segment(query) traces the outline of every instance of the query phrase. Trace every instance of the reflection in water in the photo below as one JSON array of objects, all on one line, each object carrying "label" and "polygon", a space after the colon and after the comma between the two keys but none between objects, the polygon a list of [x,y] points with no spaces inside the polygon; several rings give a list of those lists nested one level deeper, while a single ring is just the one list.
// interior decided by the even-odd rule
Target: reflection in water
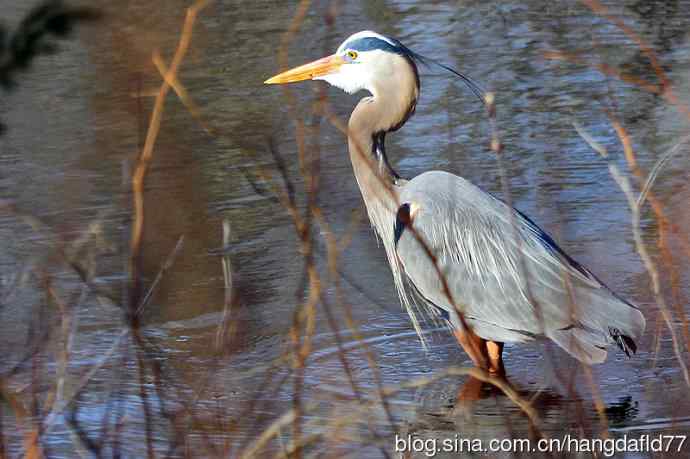
[{"label": "reflection in water", "polygon": [[[303,403],[301,434],[306,452],[367,457],[393,454],[395,432],[440,439],[458,433],[468,438],[588,436],[689,432],[687,389],[667,330],[657,315],[647,273],[636,252],[627,203],[602,160],[573,130],[574,119],[604,145],[622,171],[630,170],[603,108],[610,108],[630,134],[640,168],[645,172],[688,131],[687,119],[663,99],[579,65],[543,59],[544,50],[581,51],[591,62],[602,62],[655,83],[647,57],[621,30],[580,4],[568,2],[415,2],[399,0],[368,2],[314,2],[288,52],[288,64],[302,63],[332,51],[342,38],[366,28],[396,36],[416,51],[455,66],[497,93],[499,125],[513,203],[551,233],[565,249],[619,293],[640,305],[648,318],[648,333],[631,361],[612,351],[607,362],[587,372],[548,343],[508,347],[505,357],[510,382],[535,411],[540,425],[534,426],[509,398],[486,388],[467,410],[456,409],[456,396],[466,377],[447,377],[416,386],[412,384],[469,361],[447,332],[429,323],[430,350],[424,352],[398,302],[384,255],[368,226],[341,133],[311,108],[323,93],[335,114],[345,119],[358,98],[308,86],[290,87],[291,98],[260,84],[278,69],[277,49],[298,2],[216,0],[201,16],[179,78],[216,134],[208,135],[171,92],[147,183],[143,281],[150,286],[182,234],[186,242],[143,311],[140,339],[122,331],[130,195],[122,182],[143,143],[160,77],[149,57],[155,48],[170,61],[188,1],[163,2],[132,1],[103,4],[104,24],[83,29],[55,55],[36,63],[16,91],[3,98],[2,119],[11,128],[0,140],[0,200],[12,203],[17,212],[0,211],[0,260],[1,432],[5,451],[18,454],[31,430],[32,409],[41,413],[61,371],[62,329],[74,330],[63,393],[72,394],[88,374],[88,383],[45,429],[41,446],[50,456],[72,457],[76,449],[109,455],[234,456],[253,445],[267,427],[275,434],[266,447],[275,452],[296,447],[291,419],[298,387]],[[448,169],[501,196],[500,172],[488,147],[488,127],[480,106],[455,81],[430,69],[421,69],[422,91],[417,111],[400,133],[389,136],[388,154],[401,175],[410,177],[431,169]],[[320,148],[318,205],[328,226],[315,224],[315,263],[324,285],[313,323],[312,350],[302,376],[295,365],[291,333],[297,305],[305,303],[304,262],[291,217],[270,188],[281,181],[268,146],[270,139],[284,161],[300,210],[306,208],[306,184],[301,175],[295,119],[306,121],[307,145]],[[651,1],[611,5],[612,11],[656,49],[681,102],[688,102],[688,8],[681,2]],[[688,154],[678,154],[659,175],[652,192],[679,229],[665,241],[674,257],[675,273],[662,269],[662,288],[680,328],[690,280],[685,246],[689,221]],[[221,263],[221,221],[228,219],[233,230],[229,253],[239,302],[233,313],[235,340],[217,347],[225,293]],[[644,207],[641,224],[643,238],[659,263],[658,228],[653,212]],[[31,5],[6,1],[2,12],[14,24]],[[329,271],[328,246],[331,235],[341,244],[336,273]],[[59,260],[71,250],[77,263],[69,265]],[[246,177],[254,177],[265,194],[258,194]],[[49,282],[62,304],[46,293]],[[80,273],[94,279],[85,289]],[[36,217],[39,226],[19,215]]]},{"label": "reflection in water", "polygon": [[[464,453],[459,456],[471,457],[473,443],[487,449],[492,441],[498,441],[497,446],[503,445],[514,449],[503,451],[501,457],[513,457],[513,452],[519,452],[520,443],[507,443],[508,439],[530,439],[534,446],[539,440],[551,438],[564,439],[569,434],[574,438],[595,438],[599,436],[600,421],[608,418],[609,425],[624,424],[629,425],[634,421],[637,411],[631,404],[631,398],[627,397],[606,407],[603,414],[596,411],[593,406],[576,397],[565,397],[547,388],[537,390],[521,387],[514,387],[523,400],[528,400],[530,409],[538,413],[538,424],[531,421],[528,415],[500,391],[490,384],[483,383],[478,400],[434,408],[424,405],[424,411],[420,412],[400,435],[404,439],[408,435],[431,442],[440,449],[438,457],[458,457],[458,452]],[[443,451],[444,442],[453,447],[455,451]],[[530,452],[529,448],[522,452]]]}]

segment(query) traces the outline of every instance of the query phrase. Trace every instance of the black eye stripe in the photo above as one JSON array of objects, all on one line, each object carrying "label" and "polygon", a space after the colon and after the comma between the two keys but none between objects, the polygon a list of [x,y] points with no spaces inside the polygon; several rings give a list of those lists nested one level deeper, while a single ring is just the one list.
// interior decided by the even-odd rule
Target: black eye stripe
[{"label": "black eye stripe", "polygon": [[382,39],[374,37],[363,37],[346,44],[348,48],[355,49],[359,51],[364,51],[381,50],[407,56],[406,48],[399,43],[394,45]]}]

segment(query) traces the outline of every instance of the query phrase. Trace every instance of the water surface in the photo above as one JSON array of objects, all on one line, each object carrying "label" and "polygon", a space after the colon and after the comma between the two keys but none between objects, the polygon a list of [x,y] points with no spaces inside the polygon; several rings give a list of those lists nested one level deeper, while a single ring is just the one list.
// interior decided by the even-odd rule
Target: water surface
[{"label": "water surface", "polygon": [[[150,286],[182,234],[185,242],[142,313],[141,345],[125,330],[126,266],[131,197],[124,177],[141,149],[160,78],[150,59],[155,48],[169,61],[176,45],[187,1],[103,3],[104,19],[61,44],[59,53],[36,62],[15,91],[4,95],[1,116],[9,130],[0,140],[0,198],[16,210],[0,213],[0,342],[3,352],[3,390],[27,407],[44,405],[59,372],[63,314],[46,292],[48,279],[70,312],[74,331],[65,386],[67,395],[95,365],[100,365],[76,399],[53,420],[40,445],[51,455],[69,458],[76,449],[109,455],[234,456],[295,406],[295,394],[302,395],[304,438],[315,435],[306,450],[332,456],[374,457],[393,453],[395,432],[426,438],[448,438],[458,433],[471,438],[526,437],[534,432],[524,414],[507,397],[493,393],[463,411],[456,409],[455,397],[466,378],[452,377],[390,395],[385,406],[377,402],[380,386],[391,387],[471,363],[447,331],[428,323],[429,350],[424,351],[397,299],[385,257],[366,219],[341,132],[313,109],[323,96],[337,116],[345,121],[360,95],[350,96],[319,83],[295,85],[288,90],[261,84],[280,69],[277,54],[298,2],[218,0],[202,12],[179,77],[201,111],[202,125],[171,91],[146,186],[146,219],[143,258],[144,285]],[[581,52],[590,63],[603,63],[656,84],[649,60],[623,31],[582,4],[571,2],[377,1],[312,4],[288,49],[288,63],[295,66],[330,53],[350,34],[367,28],[398,38],[410,48],[460,69],[497,95],[499,133],[505,149],[503,162],[513,204],[550,232],[567,252],[644,311],[649,325],[635,357],[629,360],[612,348],[606,363],[592,369],[591,381],[560,349],[542,343],[507,347],[505,358],[511,381],[537,411],[543,436],[687,434],[690,402],[668,330],[660,317],[647,273],[634,245],[629,204],[610,174],[608,164],[575,132],[574,120],[608,149],[612,163],[638,188],[606,110],[628,131],[643,174],[688,132],[688,118],[662,98],[584,66],[544,58],[545,51]],[[456,173],[503,197],[497,158],[489,149],[489,125],[481,106],[459,81],[437,69],[421,69],[422,91],[416,113],[400,132],[388,136],[387,152],[405,178],[436,168]],[[317,203],[329,228],[314,224],[316,266],[323,280],[324,300],[317,305],[312,348],[302,378],[296,378],[288,352],[296,306],[305,304],[304,263],[292,219],[264,179],[256,179],[269,193],[257,193],[249,179],[267,170],[282,185],[269,144],[283,158],[301,210],[305,207],[307,186],[300,173],[296,129],[302,119],[308,128],[308,144],[320,157]],[[689,4],[681,1],[612,3],[610,10],[653,46],[682,104],[688,104]],[[687,149],[682,149],[662,170],[653,188],[654,197],[682,233],[666,240],[674,255],[675,273],[662,269],[662,290],[680,339],[690,275],[681,241],[690,222]],[[229,251],[238,303],[231,316],[236,331],[232,340],[219,347],[217,337],[224,310],[221,226],[227,219],[233,232]],[[93,267],[93,282],[87,289],[62,256],[94,223],[100,231],[75,256],[81,266]],[[9,405],[2,405],[4,448],[20,451],[27,423],[18,422]],[[648,205],[641,213],[641,232],[654,260],[660,262],[658,224]],[[329,235],[348,243],[339,254],[337,277],[330,279],[326,256]],[[2,18],[13,25],[32,5],[5,1]],[[296,432],[287,423],[267,448],[274,453],[288,447]],[[346,303],[361,339],[347,326]],[[27,215],[42,222],[31,227]]]}]

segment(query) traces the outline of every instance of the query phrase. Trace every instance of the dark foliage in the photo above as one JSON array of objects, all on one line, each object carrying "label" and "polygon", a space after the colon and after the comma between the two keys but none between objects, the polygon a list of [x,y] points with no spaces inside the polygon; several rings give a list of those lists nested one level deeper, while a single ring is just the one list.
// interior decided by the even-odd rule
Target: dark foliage
[{"label": "dark foliage", "polygon": [[[61,0],[50,0],[39,5],[29,12],[12,34],[4,26],[0,24],[0,87],[6,91],[11,90],[16,84],[17,73],[28,69],[35,58],[42,55],[54,54],[58,49],[54,40],[67,38],[77,23],[91,21],[98,19],[100,15],[97,11],[89,8],[80,8],[65,6]],[[5,127],[0,122],[0,135]]]}]

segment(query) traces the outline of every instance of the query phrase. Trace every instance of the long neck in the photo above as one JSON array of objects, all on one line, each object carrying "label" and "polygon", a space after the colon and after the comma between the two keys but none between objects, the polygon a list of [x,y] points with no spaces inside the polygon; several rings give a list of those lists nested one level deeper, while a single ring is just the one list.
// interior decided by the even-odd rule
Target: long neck
[{"label": "long neck", "polygon": [[371,91],[374,96],[365,98],[360,101],[351,115],[348,127],[349,152],[355,175],[370,219],[384,246],[395,284],[402,303],[408,311],[416,330],[420,333],[420,328],[404,286],[403,270],[396,253],[394,231],[397,211],[400,204],[399,193],[402,180],[389,164],[385,152],[384,139],[387,132],[398,129],[413,113],[418,95],[419,85],[416,69],[412,63],[412,71],[401,69],[395,73],[394,80],[387,91],[377,87]]},{"label": "long neck", "polygon": [[370,219],[379,233],[387,231],[390,218],[394,218],[398,205],[398,185],[400,177],[391,166],[386,155],[384,140],[387,132],[399,129],[414,111],[418,94],[419,83],[415,68],[401,59],[401,68],[395,69],[393,81],[388,80],[384,86],[371,88],[372,96],[364,98],[358,103],[349,120],[348,131],[349,152],[355,175],[365,202]]},{"label": "long neck", "polygon": [[368,120],[376,120],[380,112],[381,102],[374,97],[362,99],[351,116],[348,128],[348,135],[349,151],[354,173],[357,181],[371,221],[378,232],[382,237],[391,215],[395,213],[398,200],[396,182],[398,175],[389,164],[385,151],[384,141],[386,130],[376,130],[379,126],[364,122]]},{"label": "long neck", "polygon": [[348,128],[348,140],[350,157],[356,177],[365,201],[378,197],[382,199],[391,193],[385,193],[386,188],[392,187],[399,176],[390,165],[385,150],[385,136],[388,130],[382,127],[387,123],[380,123],[385,114],[381,113],[383,104],[381,100],[375,97],[368,97],[361,100],[351,116]]}]

